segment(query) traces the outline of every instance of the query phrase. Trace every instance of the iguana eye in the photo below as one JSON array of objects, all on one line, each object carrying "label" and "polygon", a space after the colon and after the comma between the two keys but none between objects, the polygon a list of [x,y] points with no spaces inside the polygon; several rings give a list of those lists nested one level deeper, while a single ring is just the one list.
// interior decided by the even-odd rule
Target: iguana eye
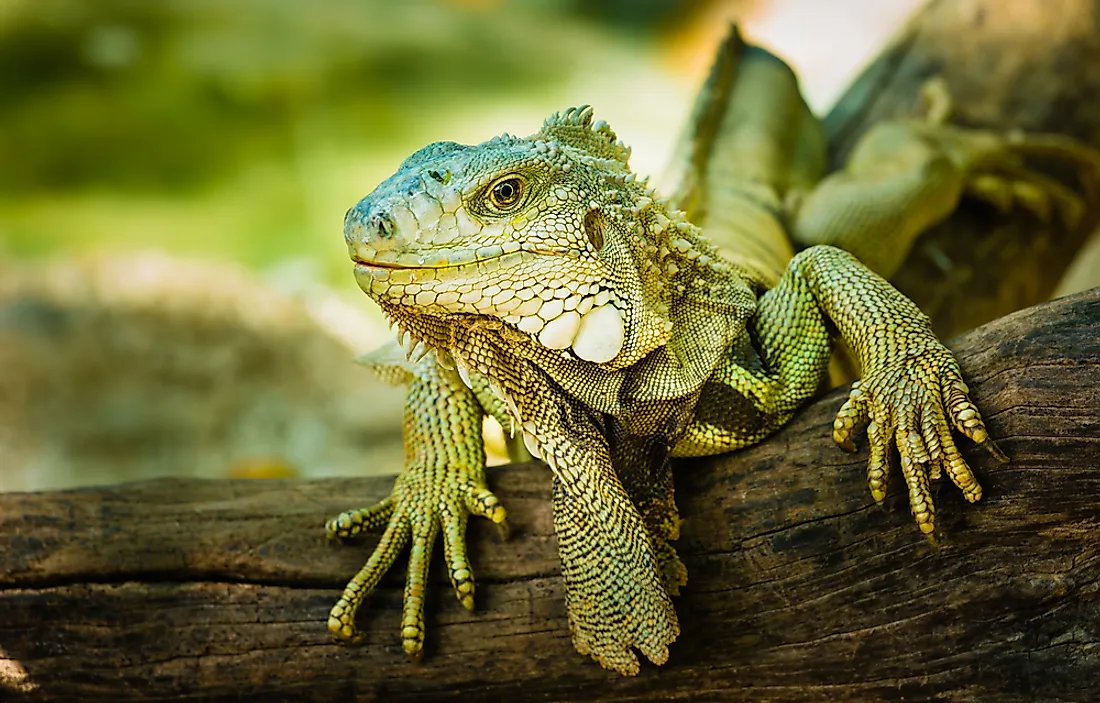
[{"label": "iguana eye", "polygon": [[490,190],[490,199],[494,207],[502,210],[506,210],[514,206],[521,200],[525,185],[523,179],[517,176],[508,176],[494,184]]}]

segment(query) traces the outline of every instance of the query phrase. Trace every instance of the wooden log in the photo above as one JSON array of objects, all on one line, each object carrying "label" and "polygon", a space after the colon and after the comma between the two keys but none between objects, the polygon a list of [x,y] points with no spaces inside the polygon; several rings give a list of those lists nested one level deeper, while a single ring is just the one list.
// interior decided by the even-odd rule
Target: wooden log
[{"label": "wooden log", "polygon": [[[921,114],[917,97],[925,80],[936,75],[945,79],[956,104],[954,124],[1003,131],[1019,130],[1065,134],[1100,149],[1100,0],[932,0],[850,87],[824,120],[834,167],[839,164],[869,126],[883,119],[909,118]],[[1047,300],[1100,220],[1100,194],[1094,194],[1078,227],[1071,228],[1056,219],[1047,223],[1018,208],[1002,216],[989,204],[967,199],[949,220],[923,235],[892,282],[930,315],[940,336],[950,337],[1011,312]],[[1061,176],[1065,183],[1080,189],[1071,170],[1059,170],[1055,161],[1031,160],[1041,171]]]},{"label": "wooden log", "polygon": [[971,506],[945,481],[936,485],[940,545],[925,542],[909,517],[904,489],[896,479],[884,511],[875,506],[863,481],[865,455],[846,455],[830,441],[831,420],[844,395],[837,391],[813,405],[771,440],[746,451],[681,467],[677,490],[684,521],[680,548],[691,578],[678,604],[683,632],[664,668],[645,666],[636,679],[607,672],[571,648],[549,508],[549,472],[539,464],[492,470],[489,481],[508,508],[516,535],[499,544],[481,519],[470,527],[479,612],[470,615],[456,603],[439,562],[433,569],[426,662],[408,663],[398,643],[402,579],[395,573],[368,600],[358,620],[368,635],[362,647],[338,645],[326,630],[327,612],[345,582],[368,555],[373,538],[361,547],[324,543],[323,520],[346,508],[380,499],[389,491],[389,479],[245,482],[163,480],[92,489],[0,496],[0,699],[54,701],[251,700],[642,700],[676,698],[735,701],[932,699],[966,701],[1087,700],[1100,674],[1100,288],[1014,314],[966,335],[952,344],[993,434],[1014,461],[1003,468],[972,446],[963,449],[987,488],[981,503]]}]

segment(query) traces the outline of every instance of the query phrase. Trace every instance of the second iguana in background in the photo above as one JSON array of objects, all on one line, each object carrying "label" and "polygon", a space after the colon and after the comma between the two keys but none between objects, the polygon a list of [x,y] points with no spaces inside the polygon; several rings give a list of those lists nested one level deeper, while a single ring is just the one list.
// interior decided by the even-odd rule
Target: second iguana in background
[{"label": "second iguana in background", "polygon": [[688,576],[673,547],[679,531],[670,458],[722,453],[760,441],[788,421],[824,384],[837,334],[863,371],[836,418],[833,438],[851,451],[857,431],[867,428],[869,486],[875,501],[883,501],[895,447],[915,520],[923,534],[933,535],[935,513],[928,483],[945,473],[971,502],[982,497],[979,483],[956,447],[955,430],[1005,460],[988,433],[953,357],[934,335],[922,311],[885,281],[918,234],[950,213],[964,193],[1074,218],[1082,203],[1071,191],[1021,166],[1021,156],[1035,152],[1062,157],[1096,174],[1100,157],[1071,141],[1049,136],[1017,138],[945,126],[942,100],[923,122],[884,124],[868,133],[841,172],[825,176],[825,142],[788,66],[767,52],[744,44],[735,31],[723,47],[682,140],[671,197],[663,197],[629,171],[629,149],[585,106],[554,114],[530,137],[501,136],[474,147],[439,141],[418,151],[345,215],[345,235],[358,283],[398,326],[404,348],[386,347],[368,359],[386,378],[409,385],[404,424],[407,463],[390,497],[376,506],[342,513],[326,525],[330,536],[347,539],[383,527],[381,540],[332,610],[328,627],[341,639],[356,640],[355,611],[405,547],[411,547],[401,633],[406,652],[418,658],[423,650],[426,573],[434,545],[441,536],[450,579],[463,606],[473,608],[474,580],[466,552],[465,527],[471,513],[505,526],[505,509],[486,485],[481,428],[486,412],[513,431],[553,472],[552,502],[570,625],[576,650],[625,675],[638,672],[636,650],[660,665],[680,630],[671,600]]}]

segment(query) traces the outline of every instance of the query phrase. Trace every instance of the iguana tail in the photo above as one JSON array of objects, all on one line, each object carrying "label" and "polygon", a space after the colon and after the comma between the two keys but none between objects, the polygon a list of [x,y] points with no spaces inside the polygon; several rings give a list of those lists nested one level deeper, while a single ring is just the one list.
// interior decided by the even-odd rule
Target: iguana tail
[{"label": "iguana tail", "polygon": [[782,221],[784,199],[789,191],[813,188],[826,169],[826,145],[820,126],[802,98],[795,75],[783,61],[765,50],[745,43],[735,25],[721,46],[674,152],[664,180],[674,206],[684,211],[726,255],[758,275],[766,287],[774,284],[794,253]]}]

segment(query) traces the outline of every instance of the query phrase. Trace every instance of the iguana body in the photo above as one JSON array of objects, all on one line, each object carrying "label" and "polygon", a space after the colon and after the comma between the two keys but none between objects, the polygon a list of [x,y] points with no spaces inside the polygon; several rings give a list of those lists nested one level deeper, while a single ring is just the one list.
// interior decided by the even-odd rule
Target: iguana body
[{"label": "iguana body", "polygon": [[[989,197],[1017,194],[1035,208],[1037,195],[1071,209],[1073,196],[1019,166],[1017,152],[1051,141],[1009,142],[989,134],[921,124],[888,126],[885,156],[853,161],[844,172],[824,179],[824,142],[787,66],[765,52],[743,46],[735,34],[724,48],[682,143],[673,198],[665,199],[629,172],[629,151],[587,107],[557,113],[531,138],[499,137],[474,147],[436,142],[408,158],[393,176],[346,213],[345,234],[359,284],[399,327],[409,358],[387,348],[370,359],[386,376],[410,385],[405,415],[406,466],[391,497],[376,507],[346,512],[328,523],[329,535],[344,538],[384,526],[380,544],[333,609],[328,626],[339,638],[355,639],[355,610],[405,546],[411,544],[402,633],[405,650],[417,657],[422,652],[424,587],[431,550],[441,532],[451,580],[463,605],[473,607],[473,583],[463,535],[471,512],[505,526],[505,510],[486,486],[480,421],[487,412],[515,431],[553,471],[553,509],[573,640],[578,650],[627,675],[638,671],[635,649],[660,664],[679,631],[671,599],[687,576],[671,544],[679,533],[669,458],[724,452],[757,442],[786,422],[823,384],[836,333],[849,346],[863,373],[838,415],[833,437],[850,450],[855,432],[866,425],[870,450],[868,473],[873,497],[883,500],[892,446],[897,446],[914,516],[925,535],[935,531],[929,481],[945,471],[971,502],[982,490],[953,442],[952,426],[1002,459],[969,398],[956,362],[934,336],[924,315],[881,277],[830,243],[850,243],[886,270],[909,238],[952,211],[965,189]],[[1096,157],[1058,141],[1059,153],[1082,160]],[[795,255],[793,242],[814,244]]]}]

